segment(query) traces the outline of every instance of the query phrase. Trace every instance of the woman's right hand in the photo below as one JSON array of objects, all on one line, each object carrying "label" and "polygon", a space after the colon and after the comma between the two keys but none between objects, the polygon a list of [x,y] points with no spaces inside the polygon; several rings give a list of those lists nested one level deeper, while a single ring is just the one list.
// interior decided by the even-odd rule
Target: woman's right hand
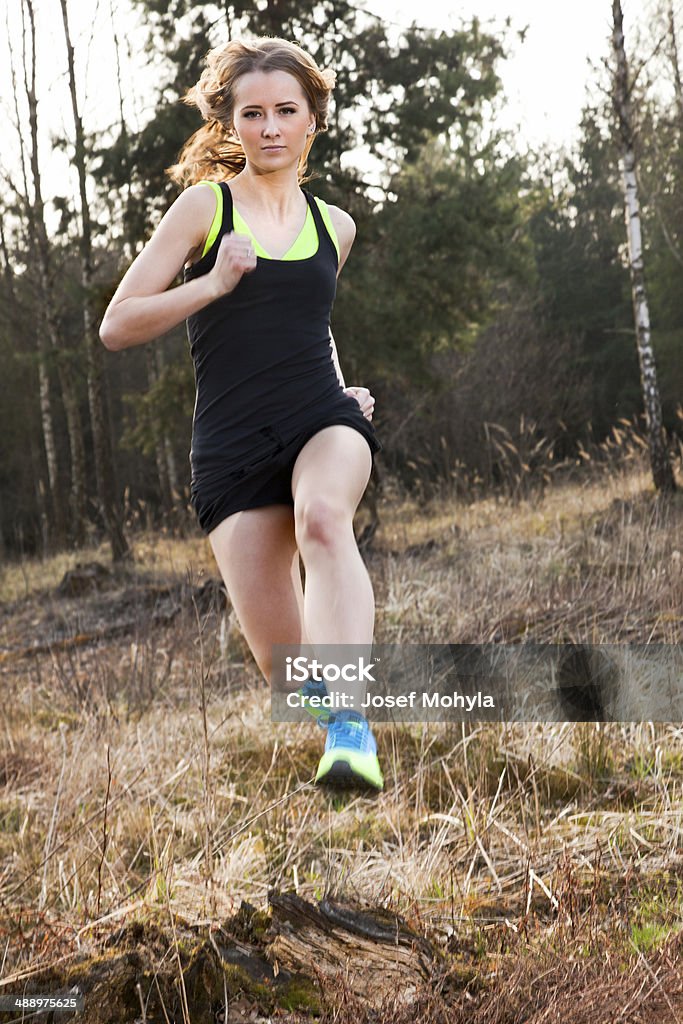
[{"label": "woman's right hand", "polygon": [[251,238],[232,233],[221,240],[215,266],[210,272],[183,283],[176,287],[171,287],[182,268],[190,263],[192,256],[201,250],[215,214],[216,200],[213,190],[201,183],[186,189],[166,213],[153,235],[125,274],[109,304],[100,327],[100,336],[105,346],[114,351],[148,342],[168,331],[196,312],[235,288],[244,274],[254,270],[256,263]]},{"label": "woman's right hand", "polygon": [[208,276],[212,279],[217,295],[223,295],[232,292],[236,287],[244,274],[252,272],[256,267],[257,261],[250,236],[230,232],[222,237],[217,254],[215,264]]}]

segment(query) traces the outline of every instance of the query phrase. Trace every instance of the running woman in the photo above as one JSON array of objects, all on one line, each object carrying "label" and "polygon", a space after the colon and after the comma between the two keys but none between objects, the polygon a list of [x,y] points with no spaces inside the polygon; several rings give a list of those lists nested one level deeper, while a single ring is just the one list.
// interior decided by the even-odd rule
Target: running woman
[{"label": "running woman", "polygon": [[[209,52],[203,74],[185,100],[197,106],[206,123],[187,142],[171,175],[184,189],[122,280],[103,318],[99,334],[107,349],[118,350],[149,342],[186,319],[197,384],[191,450],[191,500],[201,528],[208,536],[236,616],[260,670],[270,682],[274,644],[352,645],[371,650],[374,622],[373,588],[353,536],[352,519],[368,482],[378,441],[371,423],[374,401],[367,388],[345,388],[329,323],[338,278],[355,238],[355,223],[347,213],[316,198],[301,187],[314,137],[328,128],[328,102],[335,79],[296,44],[276,38],[232,41]],[[315,781],[384,788],[373,734],[361,713],[343,710],[329,715],[326,743]],[[324,693],[324,686],[309,683],[304,690]],[[183,267],[184,283],[169,288]],[[305,568],[305,593],[301,583],[300,558]]]}]

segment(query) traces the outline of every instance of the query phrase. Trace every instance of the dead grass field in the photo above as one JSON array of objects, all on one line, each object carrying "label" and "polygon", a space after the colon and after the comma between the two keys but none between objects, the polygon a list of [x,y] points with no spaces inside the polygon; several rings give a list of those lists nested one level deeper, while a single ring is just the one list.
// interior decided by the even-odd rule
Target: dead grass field
[{"label": "dead grass field", "polygon": [[[420,995],[409,1019],[512,1023],[683,1020],[679,933],[683,906],[683,724],[389,725],[376,728],[387,788],[379,797],[330,796],[311,785],[324,738],[315,726],[271,724],[268,696],[231,616],[214,599],[192,600],[198,586],[216,574],[206,541],[137,536],[134,566],[80,598],[58,597],[56,587],[76,555],[6,567],[0,582],[0,668],[3,697],[0,722],[0,956],[3,991],[13,991],[40,967],[93,954],[110,931],[136,919],[208,926],[234,915],[243,900],[265,910],[269,890],[294,891],[311,902],[328,893],[397,912],[443,956],[439,985]],[[380,506],[380,529],[366,558],[376,590],[378,642],[476,643],[494,641],[681,642],[683,631],[683,501],[680,493],[666,500],[653,495],[645,465],[633,458],[627,464],[555,484],[533,500],[434,501],[419,507],[387,492]],[[316,1018],[330,1021],[403,1020],[398,1007],[374,1017],[347,991],[343,999],[316,1009]],[[229,1020],[272,1019],[246,994],[246,1009]],[[92,550],[77,559],[106,561],[105,552]],[[302,1009],[276,1019],[312,1020]]]}]

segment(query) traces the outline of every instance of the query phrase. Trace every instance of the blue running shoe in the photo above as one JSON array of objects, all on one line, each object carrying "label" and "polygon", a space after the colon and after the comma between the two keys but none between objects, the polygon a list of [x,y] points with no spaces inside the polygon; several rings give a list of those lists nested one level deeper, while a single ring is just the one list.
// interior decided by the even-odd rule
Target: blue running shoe
[{"label": "blue running shoe", "polygon": [[367,720],[359,713],[352,711],[342,711],[331,716],[329,724],[324,753],[319,764],[315,780],[318,783],[340,787],[368,787],[378,791],[384,789],[384,781],[379,765],[376,750],[376,742]]},{"label": "blue running shoe", "polygon": [[[312,696],[321,698],[328,695],[324,680],[315,680],[310,678],[296,691],[301,697],[308,698]],[[312,705],[306,700],[304,704],[304,710],[313,717],[321,728],[327,728],[329,724],[330,720],[333,716],[329,708],[319,705]]]}]

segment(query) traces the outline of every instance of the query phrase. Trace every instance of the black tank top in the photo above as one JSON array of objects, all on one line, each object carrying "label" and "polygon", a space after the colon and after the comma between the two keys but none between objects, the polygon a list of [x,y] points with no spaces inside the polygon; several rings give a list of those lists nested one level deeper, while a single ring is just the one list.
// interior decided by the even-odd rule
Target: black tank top
[{"label": "black tank top", "polygon": [[[285,445],[317,420],[327,420],[337,411],[357,419],[374,452],[381,447],[370,424],[364,419],[354,398],[344,394],[335,370],[330,347],[330,316],[336,292],[337,252],[314,198],[302,189],[313,215],[318,237],[317,252],[307,259],[279,260],[257,257],[256,270],[242,277],[235,289],[187,318],[188,332],[195,372],[196,390],[191,456],[193,478],[210,479],[238,468],[273,447]],[[222,181],[223,217],[218,236],[208,252],[184,272],[187,281],[208,273],[214,265],[221,238],[233,230],[233,205],[229,185]]]}]

